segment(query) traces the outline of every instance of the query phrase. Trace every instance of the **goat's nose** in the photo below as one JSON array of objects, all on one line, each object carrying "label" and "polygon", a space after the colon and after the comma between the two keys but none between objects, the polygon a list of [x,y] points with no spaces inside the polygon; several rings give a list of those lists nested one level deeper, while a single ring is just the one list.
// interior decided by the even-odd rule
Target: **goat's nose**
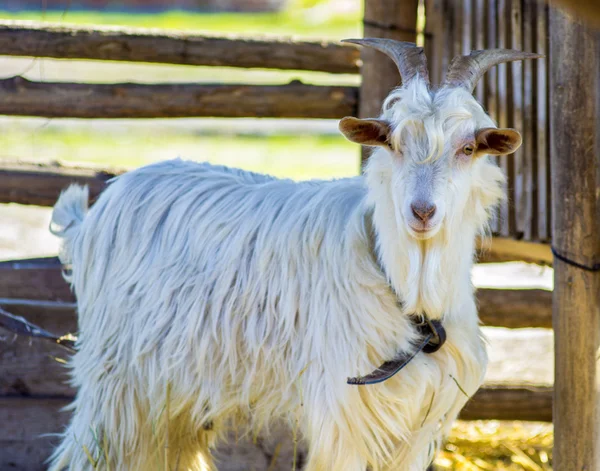
[{"label": "goat's nose", "polygon": [[435,213],[436,209],[436,205],[426,202],[422,201],[418,201],[411,204],[411,209],[414,216],[418,219],[424,223],[427,223],[429,219],[431,219]]}]

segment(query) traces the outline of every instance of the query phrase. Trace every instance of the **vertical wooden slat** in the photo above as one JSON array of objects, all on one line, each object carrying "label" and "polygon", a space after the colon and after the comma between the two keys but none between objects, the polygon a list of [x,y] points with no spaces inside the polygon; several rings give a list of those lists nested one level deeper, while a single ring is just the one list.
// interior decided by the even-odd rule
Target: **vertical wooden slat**
[{"label": "vertical wooden slat", "polygon": [[[519,149],[509,158],[513,165],[513,174],[512,186],[513,202],[511,219],[512,235],[516,235],[520,238],[524,232],[528,221],[526,217],[526,196],[525,183],[526,175],[529,171],[525,164],[523,157],[523,149]],[[510,97],[510,126],[518,130],[523,130],[523,61],[514,61],[509,64],[510,74],[510,88],[512,97]],[[517,50],[523,50],[522,25],[522,15],[521,0],[510,0],[510,48]]]},{"label": "vertical wooden slat", "polygon": [[[364,25],[364,36],[386,38],[412,42],[416,42],[416,29],[418,0],[365,0]],[[392,60],[383,54],[370,48],[363,48],[360,53],[363,64],[361,69],[362,81],[359,100],[359,116],[364,117],[379,116],[382,103],[389,91],[400,83],[398,71]],[[370,153],[364,150],[362,154],[363,163]]]},{"label": "vertical wooden slat", "polygon": [[[534,180],[536,169],[534,164],[535,146],[533,130],[534,122],[534,112],[533,107],[534,95],[537,89],[533,87],[533,61],[524,61],[523,66],[523,117],[522,132],[524,142],[522,156],[524,174],[521,212],[521,216],[525,219],[523,227],[523,235],[526,240],[532,240],[533,230],[536,225],[536,213],[534,203],[535,190],[534,185]],[[532,0],[523,0],[523,50],[535,53],[533,44],[534,20]]]},{"label": "vertical wooden slat", "polygon": [[453,55],[463,54],[463,40],[464,42],[463,32],[465,28],[464,23],[464,10],[463,5],[466,0],[456,0],[452,1],[449,3],[454,6],[453,40]]},{"label": "vertical wooden slat", "polygon": [[450,63],[456,52],[454,48],[454,32],[456,19],[455,16],[456,7],[451,0],[443,0],[443,15],[444,53],[442,57],[442,66],[440,72],[440,84],[444,79]]},{"label": "vertical wooden slat", "polygon": [[[553,210],[552,239],[557,253],[581,265],[591,267],[600,265],[600,146],[600,32],[588,29],[567,14],[553,8],[550,13],[551,117],[552,206]],[[553,322],[555,345],[555,389],[553,405],[554,433],[553,467],[558,471],[600,470],[600,368],[598,364],[598,353],[600,349],[600,272],[582,268],[554,257]]]},{"label": "vertical wooden slat", "polygon": [[462,0],[462,28],[461,53],[464,55],[470,54],[472,45],[471,41],[472,29],[472,9],[471,0]]},{"label": "vertical wooden slat", "polygon": [[[485,33],[486,29],[485,27],[486,23],[485,12],[485,0],[474,0],[474,5],[473,38],[473,48],[478,50],[485,49]],[[485,105],[486,80],[481,80],[475,90],[475,96],[479,102]]]},{"label": "vertical wooden slat", "polygon": [[[550,173],[548,143],[548,129],[549,125],[548,114],[548,58],[535,60],[533,65],[536,75],[536,109],[535,120],[537,179],[537,238],[541,241],[549,240],[550,216],[550,192],[549,183]],[[545,3],[537,2],[536,7],[536,53],[548,55],[548,36],[547,31],[548,9]]]},{"label": "vertical wooden slat", "polygon": [[[485,85],[486,97],[485,102],[489,114],[495,122],[498,122],[498,82],[497,67],[492,67],[485,76],[486,86]],[[485,47],[490,49],[497,48],[497,5],[496,0],[487,0],[486,5],[486,43]],[[500,221],[499,212],[497,209],[492,216],[491,225],[491,229],[494,234],[500,233]]]},{"label": "vertical wooden slat", "polygon": [[[497,119],[499,127],[508,127],[508,104],[509,100],[508,91],[508,71],[507,64],[499,64],[497,68],[498,86],[498,95]],[[508,48],[508,42],[506,38],[508,26],[507,23],[509,9],[507,4],[507,0],[497,0],[497,7],[496,11],[497,23],[497,47],[502,48]],[[499,233],[504,236],[510,236],[510,222],[509,201],[500,204],[499,217]],[[512,177],[511,172],[512,168],[508,156],[501,156],[499,159],[500,166],[508,177],[508,190],[512,187]],[[510,202],[511,193],[507,191]]]},{"label": "vertical wooden slat", "polygon": [[426,24],[425,27],[425,46],[429,67],[432,84],[438,84],[441,80],[445,42],[444,37],[445,33],[443,25],[443,0],[426,0],[425,5]]}]

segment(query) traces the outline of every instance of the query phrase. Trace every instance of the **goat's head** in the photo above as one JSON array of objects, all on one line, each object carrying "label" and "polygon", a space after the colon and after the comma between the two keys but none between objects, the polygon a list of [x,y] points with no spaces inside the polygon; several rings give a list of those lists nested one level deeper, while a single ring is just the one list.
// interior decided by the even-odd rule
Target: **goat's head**
[{"label": "goat's head", "polygon": [[403,80],[403,85],[392,91],[384,102],[382,115],[376,119],[361,119],[346,117],[340,121],[340,130],[350,141],[376,148],[369,160],[367,174],[379,184],[387,186],[394,203],[397,222],[415,239],[428,239],[436,235],[444,225],[467,222],[479,227],[487,222],[489,209],[503,197],[502,185],[505,178],[498,168],[487,156],[514,153],[521,144],[521,137],[518,131],[511,129],[499,129],[472,95],[473,90],[482,75],[493,66],[504,62],[542,57],[536,54],[507,50],[474,51],[468,56],[458,56],[451,63],[444,83],[436,91],[430,88],[426,59],[422,49],[413,44],[384,39],[361,39],[347,41],[376,49],[388,55],[396,63]]}]

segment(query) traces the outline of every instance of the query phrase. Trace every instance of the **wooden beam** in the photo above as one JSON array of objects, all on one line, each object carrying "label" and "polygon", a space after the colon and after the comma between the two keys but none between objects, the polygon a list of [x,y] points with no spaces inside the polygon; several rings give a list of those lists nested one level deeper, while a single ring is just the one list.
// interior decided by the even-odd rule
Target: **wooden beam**
[{"label": "wooden beam", "polygon": [[0,203],[14,203],[44,206],[53,206],[56,202],[61,191],[65,189],[71,182],[89,186],[91,199],[94,200],[104,188],[107,180],[124,171],[73,167],[64,166],[57,163],[42,164],[0,161]]},{"label": "wooden beam", "polygon": [[[385,38],[411,42],[416,42],[416,31],[418,0],[365,0],[365,7],[363,23],[364,27],[364,37],[370,37]],[[361,71],[362,79],[360,91],[360,100],[358,112],[360,117],[374,117],[379,116],[383,101],[392,89],[402,82],[397,68],[389,57],[369,47],[361,49],[361,57],[363,64]],[[365,147],[362,152],[363,163],[371,152]]]},{"label": "wooden beam", "polygon": [[160,118],[191,117],[261,117],[333,119],[356,113],[358,91],[356,87],[307,85],[297,81],[284,85],[180,84],[97,84],[33,82],[21,77],[0,80],[0,114],[7,115],[73,118]]},{"label": "wooden beam", "polygon": [[100,27],[72,26],[24,21],[1,21],[0,26],[0,51],[1,55],[42,57],[65,59],[81,59],[228,67],[289,69],[317,71],[333,73],[358,73],[360,61],[359,52],[355,46],[322,41],[298,41],[278,38],[266,39],[235,37],[215,37],[175,31],[118,27]]},{"label": "wooden beam", "polygon": [[[481,321],[484,325],[511,328],[523,328],[534,327],[551,328],[551,292],[537,289],[526,290],[480,289],[476,292]],[[52,258],[23,261],[0,262],[0,298],[74,303],[75,299],[67,284],[62,278],[60,264],[57,258]]]},{"label": "wooden beam", "polygon": [[554,260],[555,278],[553,322],[555,338],[554,468],[560,470],[600,470],[600,373],[598,353],[600,349],[600,252],[600,127],[600,32],[588,29],[563,12],[551,8],[549,29],[552,33],[550,40],[551,141],[552,195],[552,238],[555,249],[562,257]]},{"label": "wooden beam", "polygon": [[542,265],[552,265],[553,259],[551,249],[549,244],[517,240],[506,237],[494,237],[490,240],[478,241],[478,263],[494,263],[514,261],[520,261]]},{"label": "wooden beam", "polygon": [[553,392],[551,387],[530,385],[493,385],[489,384],[480,389],[467,404],[460,414],[460,420],[504,420],[541,421],[548,422],[552,421],[552,404]]},{"label": "wooden beam", "polygon": [[479,308],[479,316],[483,325],[510,328],[552,328],[552,292],[540,289],[477,289],[477,301]]}]

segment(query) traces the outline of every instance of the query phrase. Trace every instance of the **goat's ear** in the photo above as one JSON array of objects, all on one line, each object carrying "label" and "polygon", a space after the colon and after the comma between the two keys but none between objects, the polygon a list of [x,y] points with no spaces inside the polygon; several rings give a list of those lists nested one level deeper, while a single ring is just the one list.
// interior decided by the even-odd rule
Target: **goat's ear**
[{"label": "goat's ear", "polygon": [[486,154],[495,155],[504,155],[513,153],[521,146],[522,138],[519,132],[513,129],[503,128],[505,129],[489,128],[483,128],[476,132],[477,155],[482,155]]},{"label": "goat's ear", "polygon": [[349,141],[368,146],[388,146],[388,138],[390,131],[390,126],[386,121],[374,119],[360,119],[352,117],[345,117],[340,121],[339,126],[340,131]]}]

